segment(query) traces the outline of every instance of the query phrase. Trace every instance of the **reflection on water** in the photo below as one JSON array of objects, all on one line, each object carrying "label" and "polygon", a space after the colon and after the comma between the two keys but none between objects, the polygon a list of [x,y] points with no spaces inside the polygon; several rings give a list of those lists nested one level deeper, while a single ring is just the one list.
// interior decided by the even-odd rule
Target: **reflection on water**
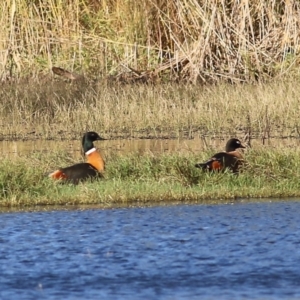
[{"label": "reflection on water", "polygon": [[[98,142],[94,142],[104,155],[109,155],[116,152],[122,154],[135,153],[139,153],[141,154],[149,152],[156,153],[175,153],[182,152],[197,153],[200,151],[207,149],[214,149],[217,151],[223,151],[225,147],[226,139],[213,139],[196,138],[187,140],[177,139],[157,139],[109,140]],[[75,154],[73,155],[80,154],[81,148],[80,141],[49,141],[42,140],[38,141],[4,141],[0,142],[1,155],[10,158],[29,154],[31,152],[48,152],[52,149],[72,152]],[[270,139],[263,144],[262,140],[252,140],[252,147],[293,147],[295,148],[300,146],[300,140],[296,139]]]},{"label": "reflection on water", "polygon": [[300,201],[274,202],[270,201],[262,203],[232,203],[228,205],[189,205],[161,206],[145,208],[91,209],[86,210],[9,213],[0,213],[0,299],[150,299],[300,299],[300,254],[299,250],[300,238],[300,225],[299,221]]}]

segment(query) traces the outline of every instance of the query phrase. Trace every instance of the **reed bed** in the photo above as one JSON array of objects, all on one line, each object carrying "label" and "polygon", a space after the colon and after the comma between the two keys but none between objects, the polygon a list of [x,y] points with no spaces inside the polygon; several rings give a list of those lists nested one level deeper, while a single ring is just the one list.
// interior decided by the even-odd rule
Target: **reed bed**
[{"label": "reed bed", "polygon": [[142,72],[146,71],[153,82],[167,81],[210,82],[245,82],[262,81],[287,74],[297,74],[299,62],[299,18],[300,6],[299,1],[256,0],[252,1],[198,0],[170,1],[148,0],[138,2],[133,0],[125,1],[120,0],[108,1],[83,0],[65,1],[50,0],[42,1],[11,0],[0,2],[0,77],[4,80],[11,80],[24,77],[35,79],[48,72],[54,65],[81,72],[91,78],[100,78],[110,74],[115,75],[133,68]]},{"label": "reed bed", "polygon": [[300,196],[300,149],[272,149],[271,148],[247,149],[245,155],[247,164],[238,177],[228,172],[211,174],[195,168],[194,164],[207,158],[213,152],[205,151],[198,154],[150,155],[139,155],[135,154],[124,156],[113,155],[107,158],[107,168],[104,179],[94,182],[86,182],[76,186],[63,184],[53,181],[47,177],[47,171],[51,171],[59,165],[64,166],[72,163],[72,159],[65,153],[60,152],[36,154],[20,157],[12,161],[6,159],[0,160],[0,207],[15,207],[41,205],[70,205],[85,204],[120,205],[157,203],[186,202],[190,201],[199,202],[210,199],[218,200],[225,203],[242,199],[276,197],[280,198]]}]

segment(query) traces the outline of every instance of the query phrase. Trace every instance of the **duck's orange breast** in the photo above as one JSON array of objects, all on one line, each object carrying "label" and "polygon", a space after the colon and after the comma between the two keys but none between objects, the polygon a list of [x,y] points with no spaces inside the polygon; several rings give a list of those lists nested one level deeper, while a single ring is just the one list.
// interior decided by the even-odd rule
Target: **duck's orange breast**
[{"label": "duck's orange breast", "polygon": [[243,157],[242,153],[238,152],[240,151],[234,150],[236,151],[227,152],[228,154],[235,157],[239,159],[243,159]]},{"label": "duck's orange breast", "polygon": [[87,163],[89,163],[90,164],[100,172],[103,172],[105,168],[105,163],[100,153],[94,148],[93,149],[91,149],[95,151],[89,151],[86,153],[87,159]]}]

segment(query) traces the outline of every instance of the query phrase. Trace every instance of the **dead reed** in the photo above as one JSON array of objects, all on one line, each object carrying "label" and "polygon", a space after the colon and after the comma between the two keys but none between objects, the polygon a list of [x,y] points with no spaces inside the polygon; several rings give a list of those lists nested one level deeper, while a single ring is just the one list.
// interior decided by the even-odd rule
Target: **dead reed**
[{"label": "dead reed", "polygon": [[32,79],[49,72],[54,65],[81,72],[91,78],[97,78],[111,74],[115,75],[134,68],[144,74],[144,79],[156,82],[186,80],[193,83],[200,82],[206,83],[223,81],[234,83],[259,81],[290,74],[297,74],[299,62],[300,8],[299,1],[257,0],[253,1],[199,0],[171,1],[147,0],[139,2],[132,0],[97,1],[91,0],[58,1],[54,0],[40,1],[13,0],[0,2],[0,77],[5,80],[28,76]]}]

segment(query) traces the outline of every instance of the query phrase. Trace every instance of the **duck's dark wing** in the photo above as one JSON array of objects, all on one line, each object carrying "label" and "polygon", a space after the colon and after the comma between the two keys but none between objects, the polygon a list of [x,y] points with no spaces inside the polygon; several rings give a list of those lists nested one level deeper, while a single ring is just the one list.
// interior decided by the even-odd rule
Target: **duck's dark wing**
[{"label": "duck's dark wing", "polygon": [[72,184],[77,184],[81,181],[84,181],[88,179],[102,177],[102,174],[97,171],[91,164],[87,163],[79,163],[72,166],[64,168],[61,168],[49,175],[52,178],[57,179],[61,179],[67,182],[74,183]]},{"label": "duck's dark wing", "polygon": [[238,173],[238,170],[240,166],[243,162],[241,155],[239,155],[237,151],[233,151],[235,152],[228,152],[230,153],[222,152],[218,153],[205,162],[196,164],[195,167],[200,168],[204,170],[211,171],[223,171],[227,168],[233,171],[233,173]]},{"label": "duck's dark wing", "polygon": [[218,158],[213,157],[206,161],[207,162],[199,163],[195,164],[195,167],[205,170],[210,171],[218,171],[222,169],[223,168],[222,161],[217,159]]}]

